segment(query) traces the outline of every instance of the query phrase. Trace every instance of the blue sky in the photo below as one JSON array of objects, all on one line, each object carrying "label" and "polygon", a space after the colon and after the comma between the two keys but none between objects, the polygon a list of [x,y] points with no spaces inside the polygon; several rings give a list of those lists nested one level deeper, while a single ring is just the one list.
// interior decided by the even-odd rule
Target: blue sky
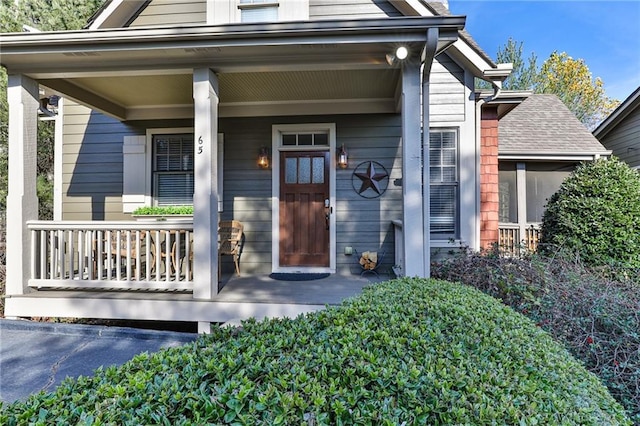
[{"label": "blue sky", "polygon": [[467,15],[466,29],[484,50],[495,60],[498,47],[505,45],[509,37],[523,44],[525,59],[533,52],[537,55],[538,68],[553,51],[564,52],[575,59],[583,59],[594,77],[600,77],[603,81],[607,96],[622,101],[640,85],[640,0],[614,1],[601,1],[585,0],[581,1],[465,0],[449,0],[449,9],[453,15]]}]

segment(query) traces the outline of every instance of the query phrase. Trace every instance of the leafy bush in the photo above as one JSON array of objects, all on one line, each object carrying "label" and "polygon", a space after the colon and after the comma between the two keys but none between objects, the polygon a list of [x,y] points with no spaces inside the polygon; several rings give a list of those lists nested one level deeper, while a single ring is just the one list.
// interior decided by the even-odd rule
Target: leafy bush
[{"label": "leafy bush", "polygon": [[492,298],[470,287],[435,280],[403,279],[377,285],[341,306],[291,320],[248,321],[239,329],[220,329],[193,344],[150,355],[140,355],[121,367],[99,370],[95,376],[65,381],[54,393],[37,395],[1,409],[0,423],[10,425],[19,423],[112,424],[291,424],[322,425],[374,424],[385,425],[412,424],[630,424],[622,410],[597,379],[532,322]]},{"label": "leafy bush", "polygon": [[601,160],[581,164],[563,183],[559,191],[550,198],[543,216],[542,229],[542,248],[548,252],[554,250],[558,246],[577,252],[587,264],[594,266],[617,265],[633,268],[640,268],[640,193],[640,175],[625,164],[614,158],[609,160]]},{"label": "leafy bush", "polygon": [[150,206],[140,207],[134,210],[132,214],[135,215],[159,215],[157,216],[166,215],[193,215],[193,206],[183,205],[185,206]]},{"label": "leafy bush", "polygon": [[530,318],[560,342],[592,372],[599,376],[614,397],[623,404],[636,424],[640,424],[640,301],[640,276],[622,281],[611,278],[622,274],[606,274],[584,266],[576,257],[556,255],[552,258],[536,255],[522,259],[499,257],[496,252],[481,254],[470,254],[449,259],[432,267],[433,275],[442,279],[463,282],[497,298]]}]

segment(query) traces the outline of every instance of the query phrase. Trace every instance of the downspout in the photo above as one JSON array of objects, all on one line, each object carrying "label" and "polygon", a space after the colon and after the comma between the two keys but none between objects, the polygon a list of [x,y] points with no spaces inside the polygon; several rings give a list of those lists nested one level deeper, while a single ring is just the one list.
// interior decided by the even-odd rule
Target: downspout
[{"label": "downspout", "polygon": [[430,221],[430,188],[429,159],[429,94],[430,72],[436,54],[439,35],[439,29],[431,27],[427,31],[427,38],[421,59],[423,65],[421,86],[422,94],[422,151],[423,155],[422,168],[423,204],[422,208],[423,212],[423,234],[424,256],[424,273],[426,278],[430,277],[431,250]]},{"label": "downspout", "polygon": [[474,251],[480,250],[481,198],[481,187],[480,183],[481,169],[481,140],[482,106],[496,99],[500,96],[503,82],[510,74],[514,66],[510,63],[505,64],[498,64],[496,69],[485,70],[482,76],[491,83],[494,91],[491,95],[484,98],[479,99],[476,104],[475,118],[476,120],[476,154],[475,158],[476,164],[476,192],[475,215],[476,218]]}]

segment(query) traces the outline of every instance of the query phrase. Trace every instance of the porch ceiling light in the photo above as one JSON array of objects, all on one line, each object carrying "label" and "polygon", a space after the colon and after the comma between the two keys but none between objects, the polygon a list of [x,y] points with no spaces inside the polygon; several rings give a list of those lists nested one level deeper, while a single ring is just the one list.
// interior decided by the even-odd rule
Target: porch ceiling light
[{"label": "porch ceiling light", "polygon": [[268,148],[264,147],[260,149],[260,150],[258,158],[258,166],[263,169],[268,169],[270,165],[269,155],[269,151]]},{"label": "porch ceiling light", "polygon": [[406,46],[398,46],[393,54],[386,54],[386,59],[388,64],[391,65],[395,64],[397,62],[401,62],[405,60],[409,55],[409,52]]}]

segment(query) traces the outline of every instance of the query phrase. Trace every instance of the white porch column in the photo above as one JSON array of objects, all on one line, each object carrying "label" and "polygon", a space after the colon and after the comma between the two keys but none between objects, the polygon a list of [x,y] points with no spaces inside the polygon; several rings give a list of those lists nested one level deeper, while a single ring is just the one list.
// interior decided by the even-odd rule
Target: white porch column
[{"label": "white porch column", "polygon": [[8,86],[9,125],[8,142],[9,155],[8,178],[8,187],[6,225],[7,230],[6,247],[6,294],[11,295],[18,295],[26,292],[30,271],[31,258],[30,235],[25,222],[38,219],[38,202],[36,192],[37,125],[37,113],[39,106],[39,86],[37,82],[23,75],[8,75]]},{"label": "white porch column", "polygon": [[402,70],[402,164],[403,176],[402,180],[403,202],[404,261],[403,271],[406,276],[411,276],[425,277],[425,256],[430,256],[425,251],[423,228],[423,202],[422,169],[421,113],[420,94],[421,87],[420,80],[420,63],[416,61],[407,61]]},{"label": "white porch column", "polygon": [[194,70],[193,76],[194,116],[194,197],[193,201],[194,209],[193,219],[194,233],[194,289],[193,296],[197,299],[212,299],[218,292],[218,244],[217,240],[218,226],[217,160],[218,152],[217,142],[218,124],[218,80],[215,74],[208,68]]}]

